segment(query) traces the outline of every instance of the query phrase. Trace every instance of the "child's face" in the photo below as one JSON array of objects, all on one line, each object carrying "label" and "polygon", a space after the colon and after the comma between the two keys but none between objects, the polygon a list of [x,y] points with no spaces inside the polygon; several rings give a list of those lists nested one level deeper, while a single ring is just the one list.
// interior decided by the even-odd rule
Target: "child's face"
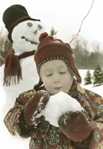
[{"label": "child's face", "polygon": [[64,91],[62,92],[68,93],[69,89],[70,90],[73,80],[73,78],[68,69],[65,63],[61,60],[54,60],[47,62],[42,65],[40,69],[41,80],[43,81],[44,85],[48,92],[52,94],[53,95],[59,92],[60,91]]}]

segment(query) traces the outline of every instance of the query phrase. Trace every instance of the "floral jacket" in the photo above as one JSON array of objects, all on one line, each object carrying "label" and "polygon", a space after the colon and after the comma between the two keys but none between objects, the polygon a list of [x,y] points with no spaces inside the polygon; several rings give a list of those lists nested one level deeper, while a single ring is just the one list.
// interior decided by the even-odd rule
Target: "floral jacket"
[{"label": "floral jacket", "polygon": [[[32,126],[28,126],[23,119],[22,113],[23,113],[24,106],[29,99],[34,95],[36,91],[34,90],[30,90],[28,91],[23,93],[19,95],[19,96],[16,100],[14,107],[10,109],[4,119],[4,122],[7,128],[12,135],[16,135],[16,133],[23,137],[31,137],[29,147],[29,149],[78,149],[73,145],[72,141],[67,138],[62,132],[59,127],[52,126],[47,120],[46,122],[44,116],[36,129]],[[103,98],[100,96],[88,90],[84,89],[80,87],[80,83],[79,85],[75,79],[73,83],[73,84],[68,94],[77,100],[84,108],[88,113],[91,119],[92,119],[93,127],[93,132],[89,149],[103,149]],[[22,124],[22,128],[21,126]]]}]

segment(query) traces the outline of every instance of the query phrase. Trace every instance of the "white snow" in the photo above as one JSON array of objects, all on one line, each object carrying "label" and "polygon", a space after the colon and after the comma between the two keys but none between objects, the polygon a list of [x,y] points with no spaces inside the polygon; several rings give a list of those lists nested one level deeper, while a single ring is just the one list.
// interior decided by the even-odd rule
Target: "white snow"
[{"label": "white snow", "polygon": [[18,136],[12,136],[8,131],[3,122],[4,113],[3,115],[2,111],[3,113],[3,107],[6,103],[6,94],[1,85],[0,83],[0,141],[1,139],[0,144],[0,146],[4,149],[8,148],[9,149],[15,149],[13,148],[18,149],[18,148],[21,149],[28,149],[29,139],[31,138],[27,138],[25,139],[21,138]]},{"label": "white snow", "polygon": [[78,101],[67,94],[63,92],[60,92],[56,94],[51,96],[45,108],[42,112],[43,116],[44,115],[46,120],[50,122],[50,124],[55,125],[53,126],[59,127],[58,124],[58,120],[60,116],[68,111],[79,111],[83,110],[83,109]]},{"label": "white snow", "polygon": [[[6,101],[6,95],[0,83],[0,138],[1,142],[0,140],[0,146],[4,149],[8,149],[6,148],[13,149],[15,148],[16,149],[20,148],[18,149],[28,149],[29,147],[29,139],[31,138],[25,139],[21,138],[17,136],[12,136],[8,131],[4,125],[3,120],[3,118],[1,114],[2,108]],[[90,85],[88,85],[84,86],[84,80],[83,80],[82,87],[83,87],[90,90],[95,92],[96,93],[97,93],[103,97],[103,85],[101,86],[95,87],[94,88],[92,84]],[[87,70],[79,70],[80,73],[82,77],[82,79],[84,79]],[[94,70],[89,71],[92,73],[93,71]]]}]

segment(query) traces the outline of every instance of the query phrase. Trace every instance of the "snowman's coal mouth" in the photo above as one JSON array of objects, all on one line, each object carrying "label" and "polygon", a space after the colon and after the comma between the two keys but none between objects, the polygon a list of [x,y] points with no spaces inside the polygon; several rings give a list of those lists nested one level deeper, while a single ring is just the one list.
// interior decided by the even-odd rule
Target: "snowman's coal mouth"
[{"label": "snowman's coal mouth", "polygon": [[32,41],[28,39],[24,36],[22,36],[21,39],[25,39],[26,41],[31,43],[32,44],[38,45],[39,43]]}]

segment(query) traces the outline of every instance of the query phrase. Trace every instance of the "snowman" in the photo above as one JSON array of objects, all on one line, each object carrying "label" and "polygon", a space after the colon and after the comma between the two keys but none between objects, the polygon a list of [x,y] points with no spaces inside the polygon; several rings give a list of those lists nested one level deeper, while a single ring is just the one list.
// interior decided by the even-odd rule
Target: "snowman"
[{"label": "snowman", "polygon": [[8,37],[9,39],[12,43],[12,49],[9,51],[7,56],[5,60],[5,64],[0,68],[1,84],[6,94],[6,100],[2,110],[3,118],[8,111],[8,110],[14,106],[14,103],[17,96],[22,92],[24,92],[33,88],[33,86],[37,83],[39,78],[38,77],[35,65],[34,58],[35,51],[37,48],[38,43],[39,45],[39,37],[42,32],[44,32],[44,27],[43,23],[41,23],[39,19],[34,19],[29,16],[27,11],[24,6],[20,5],[13,5],[8,8],[5,11],[3,15],[3,21],[8,31]]}]

